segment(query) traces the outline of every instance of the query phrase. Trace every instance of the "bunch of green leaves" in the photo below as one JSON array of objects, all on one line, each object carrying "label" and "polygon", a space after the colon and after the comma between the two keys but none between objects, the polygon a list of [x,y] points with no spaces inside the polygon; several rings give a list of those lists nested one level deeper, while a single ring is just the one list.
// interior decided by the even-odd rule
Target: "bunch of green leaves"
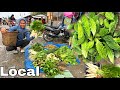
[{"label": "bunch of green leaves", "polygon": [[[56,57],[55,56],[53,53],[47,54],[46,55],[46,51],[41,51],[39,52],[34,56],[36,57],[34,61],[33,60],[33,64],[35,67],[38,66],[42,69],[43,69],[43,70],[47,77],[54,77],[56,75],[61,74],[61,72],[59,68],[58,69],[59,59]],[[48,56],[49,54],[49,58]]]},{"label": "bunch of green leaves", "polygon": [[33,57],[34,59],[33,63],[34,67],[38,66],[43,69],[43,70],[45,73],[47,77],[53,77],[58,74],[61,74],[61,72],[59,68],[58,67],[59,62],[60,62],[59,58],[55,57],[56,56],[52,53],[56,50],[58,49],[56,48],[52,50],[53,49],[48,50],[44,49],[43,45],[39,43],[34,44],[32,47],[31,45],[31,49],[35,50],[36,51],[38,52],[30,57]]},{"label": "bunch of green leaves", "polygon": [[[48,77],[54,77],[55,75],[57,75],[61,73],[60,69],[58,68],[58,64],[59,64],[59,59],[57,59],[54,54],[53,55],[51,54],[51,57],[49,56],[50,57],[45,59],[45,62],[41,64],[41,67],[44,71]],[[48,54],[49,55],[49,54]]]},{"label": "bunch of green leaves", "polygon": [[33,21],[30,25],[30,29],[36,31],[38,33],[44,30],[45,29],[45,25],[43,24],[41,20],[37,20]]},{"label": "bunch of green leaves", "polygon": [[39,43],[34,43],[36,44],[32,45],[30,49],[32,49],[37,52],[38,52],[44,49],[43,45]]},{"label": "bunch of green leaves", "polygon": [[103,78],[120,78],[120,67],[119,67],[112,65],[105,65],[101,67],[102,73],[101,73]]},{"label": "bunch of green leaves", "polygon": [[[116,27],[118,23],[118,15],[112,12],[89,12],[86,16],[86,14],[81,16],[81,19],[74,25],[75,33],[73,34],[72,43],[72,47],[73,51],[77,52],[80,57],[84,60],[90,60],[96,62],[97,62],[103,59],[105,60],[109,60],[108,59],[114,64],[115,54],[115,52],[119,52],[120,50],[120,36],[116,31]],[[120,32],[119,30],[118,32]]]},{"label": "bunch of green leaves", "polygon": [[42,50],[43,51],[39,51],[36,55],[35,53],[34,57],[35,61],[34,59],[33,64],[36,68],[36,66],[40,66],[41,68],[41,64],[45,62],[46,56],[47,56],[46,51]]},{"label": "bunch of green leaves", "polygon": [[76,65],[77,64],[75,55],[74,54],[72,50],[67,46],[63,46],[61,47],[53,53],[57,56],[57,57],[61,59],[61,61],[62,61],[67,64]]}]

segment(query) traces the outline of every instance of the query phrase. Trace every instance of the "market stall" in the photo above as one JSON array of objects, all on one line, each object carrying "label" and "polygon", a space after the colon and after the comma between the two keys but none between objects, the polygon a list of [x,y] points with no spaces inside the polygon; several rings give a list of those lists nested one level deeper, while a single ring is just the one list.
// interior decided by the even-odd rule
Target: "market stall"
[{"label": "market stall", "polygon": [[[42,44],[37,44],[39,43],[32,45],[34,46],[30,46],[26,47],[25,54],[25,63],[24,61],[25,67],[26,69],[30,69],[30,68],[35,70],[36,68],[34,67],[38,66],[42,67],[40,69],[40,73],[48,73],[46,74],[50,77],[52,76],[56,77],[54,76],[59,77],[55,75],[57,75],[61,74],[61,72],[67,73],[66,72],[65,66],[66,68],[66,66],[70,66],[80,64],[80,60],[79,59],[75,57],[70,48],[71,47],[65,44],[58,44],[51,42],[50,42],[43,44],[43,46],[42,48]],[[64,63],[64,67],[59,65],[62,61]],[[60,68],[63,69],[65,70],[60,70]],[[63,51],[66,49],[66,50],[64,53]],[[48,48],[52,48],[53,49],[48,49]],[[39,47],[39,51],[38,49]],[[69,57],[68,55],[69,53]],[[54,69],[55,67],[55,71]],[[70,73],[69,71],[68,73]],[[62,75],[63,77],[63,74]]]}]

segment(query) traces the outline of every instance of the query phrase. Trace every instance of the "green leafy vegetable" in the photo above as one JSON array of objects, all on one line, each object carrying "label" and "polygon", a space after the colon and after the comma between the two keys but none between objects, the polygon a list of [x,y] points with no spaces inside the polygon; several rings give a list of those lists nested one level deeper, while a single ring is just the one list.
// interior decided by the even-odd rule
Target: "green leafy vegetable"
[{"label": "green leafy vegetable", "polygon": [[108,46],[112,49],[116,50],[120,50],[120,46],[118,45],[119,44],[114,41],[112,36],[108,35],[104,36],[103,38],[106,42]]},{"label": "green leafy vegetable", "polygon": [[113,12],[107,12],[106,11],[105,16],[108,20],[114,20],[114,16]]},{"label": "green leafy vegetable", "polygon": [[30,29],[36,31],[38,33],[44,30],[45,28],[44,23],[43,25],[42,21],[38,20],[33,21],[30,25]]},{"label": "green leafy vegetable", "polygon": [[89,18],[91,30],[92,33],[94,37],[96,33],[96,22],[93,20],[95,19]]},{"label": "green leafy vegetable", "polygon": [[86,37],[90,37],[91,33],[90,32],[90,24],[87,16],[85,15],[84,14],[81,18],[82,24],[85,31]]},{"label": "green leafy vegetable", "polygon": [[106,49],[104,45],[103,47],[103,43],[101,43],[97,38],[96,40],[96,48],[98,52],[101,57],[106,59],[107,58]]},{"label": "green leafy vegetable", "polygon": [[101,69],[103,72],[102,74],[103,78],[120,78],[120,67],[119,67],[112,65],[105,65],[104,66],[103,65]]}]

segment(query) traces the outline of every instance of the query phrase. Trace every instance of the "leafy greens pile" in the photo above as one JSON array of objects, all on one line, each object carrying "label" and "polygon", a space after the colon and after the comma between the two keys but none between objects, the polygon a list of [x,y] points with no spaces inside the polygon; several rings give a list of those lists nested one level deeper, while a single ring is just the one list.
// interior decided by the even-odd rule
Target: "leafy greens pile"
[{"label": "leafy greens pile", "polygon": [[40,32],[43,32],[45,28],[45,26],[42,22],[41,20],[37,20],[33,21],[30,25],[30,27],[31,31],[35,31],[38,35],[42,33]]},{"label": "leafy greens pile", "polygon": [[77,52],[79,56],[81,56],[83,60],[89,60],[96,62],[102,60],[102,59],[107,60],[109,59],[111,62],[112,63],[114,64],[114,61],[116,54],[117,56],[120,51],[120,30],[116,31],[116,29],[118,22],[118,15],[116,13],[110,12],[90,12],[87,14],[85,14],[81,16],[80,20],[76,23],[74,25],[74,29],[75,31],[72,38],[72,49],[76,51]]},{"label": "leafy greens pile", "polygon": [[38,66],[43,69],[44,73],[45,71],[46,76],[51,77],[52,77],[58,74],[61,74],[61,71],[59,67],[58,67],[60,62],[62,61],[63,62],[66,64],[76,65],[77,64],[76,60],[76,56],[75,58],[74,54],[71,49],[66,46],[63,46],[59,48],[55,48],[51,49],[52,48],[48,49],[45,49],[46,47],[39,43],[35,43],[37,44],[32,45],[29,51],[30,53],[30,58],[33,62],[33,64],[35,67]]}]

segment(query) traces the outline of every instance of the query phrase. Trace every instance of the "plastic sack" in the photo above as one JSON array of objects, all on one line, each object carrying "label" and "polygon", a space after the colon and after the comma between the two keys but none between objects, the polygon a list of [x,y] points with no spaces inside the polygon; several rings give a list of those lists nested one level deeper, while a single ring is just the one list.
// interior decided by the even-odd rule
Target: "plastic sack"
[{"label": "plastic sack", "polygon": [[74,14],[73,12],[64,12],[64,14],[62,14],[66,17],[71,18],[75,15]]}]

